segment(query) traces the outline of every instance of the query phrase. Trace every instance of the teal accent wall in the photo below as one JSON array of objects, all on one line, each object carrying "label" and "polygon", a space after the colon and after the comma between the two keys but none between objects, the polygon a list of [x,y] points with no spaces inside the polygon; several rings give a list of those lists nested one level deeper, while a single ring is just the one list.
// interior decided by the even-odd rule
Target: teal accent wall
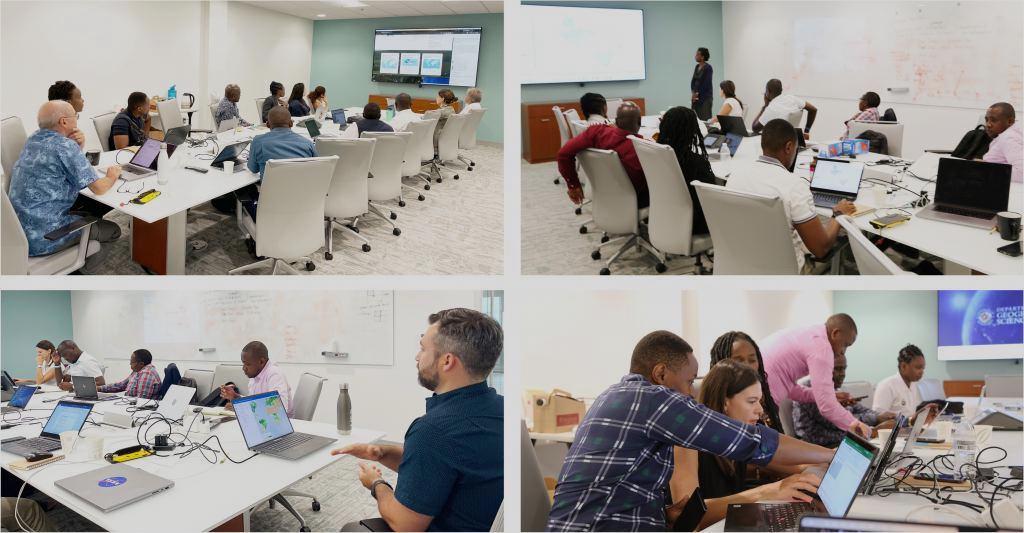
[{"label": "teal accent wall", "polygon": [[722,100],[718,93],[718,83],[725,79],[726,66],[724,59],[722,13],[722,2],[613,2],[523,2],[532,4],[586,7],[642,9],[644,13],[644,30],[646,71],[647,79],[638,81],[592,82],[580,87],[578,83],[521,85],[522,103],[577,100],[584,92],[597,92],[607,97],[628,96],[645,98],[647,114],[654,114],[677,105],[690,106],[690,82],[695,64],[693,57],[698,47],[708,47],[711,57],[709,63],[713,67],[714,113],[721,106]]},{"label": "teal accent wall", "polygon": [[[314,21],[312,64],[310,80],[312,86],[323,85],[332,104],[354,105],[365,102],[368,94],[394,94],[405,92],[414,97],[435,98],[440,87],[427,85],[420,89],[414,84],[380,83],[371,81],[374,29],[482,27],[482,34],[477,82],[483,93],[483,106],[489,110],[478,128],[478,140],[503,142],[503,14],[469,15],[408,17]],[[466,87],[452,87],[459,99],[464,100]]]},{"label": "teal accent wall", "polygon": [[916,344],[924,352],[926,359],[925,377],[934,379],[981,380],[986,374],[1021,375],[1022,369],[1019,360],[941,361],[937,360],[937,291],[835,291],[833,303],[834,312],[850,314],[858,324],[858,337],[856,343],[847,351],[848,361],[847,380],[867,380],[874,383],[897,372],[896,358],[900,348],[908,343]]},{"label": "teal accent wall", "polygon": [[56,346],[60,341],[73,338],[73,328],[71,308],[71,295],[69,291],[3,291],[0,295],[0,352],[3,369],[16,378],[35,378],[35,344],[41,340],[49,340]]}]

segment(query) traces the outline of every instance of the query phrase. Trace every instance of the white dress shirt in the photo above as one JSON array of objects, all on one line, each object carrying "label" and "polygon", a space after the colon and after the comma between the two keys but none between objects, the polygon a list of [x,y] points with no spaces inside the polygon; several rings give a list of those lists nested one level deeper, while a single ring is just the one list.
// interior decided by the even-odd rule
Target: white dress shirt
[{"label": "white dress shirt", "polygon": [[410,109],[406,109],[396,113],[388,123],[393,128],[395,132],[400,132],[405,131],[408,123],[420,119],[420,115],[416,114]]},{"label": "white dress shirt", "polygon": [[879,412],[889,411],[903,414],[909,418],[915,414],[915,409],[922,402],[917,382],[912,382],[909,387],[898,373],[879,382],[875,390],[872,409]]},{"label": "white dress shirt", "polygon": [[805,108],[806,102],[802,99],[793,95],[787,94],[782,94],[773,99],[765,109],[758,120],[761,125],[766,125],[769,121],[779,118],[787,120],[791,114],[801,111]]},{"label": "white dress shirt", "polygon": [[482,104],[478,102],[474,102],[463,106],[463,107],[459,114],[468,114],[470,110],[477,109],[482,109]]},{"label": "white dress shirt", "polygon": [[83,351],[78,359],[75,363],[70,363],[67,365],[67,374],[70,376],[84,376],[96,378],[103,375],[102,367],[96,358]]}]

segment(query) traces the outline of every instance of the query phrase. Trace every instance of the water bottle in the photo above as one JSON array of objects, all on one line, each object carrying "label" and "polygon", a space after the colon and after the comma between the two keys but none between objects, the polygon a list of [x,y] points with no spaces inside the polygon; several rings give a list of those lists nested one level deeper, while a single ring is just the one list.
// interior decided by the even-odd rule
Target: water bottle
[{"label": "water bottle", "polygon": [[168,182],[171,171],[169,158],[167,152],[167,146],[164,142],[161,146],[160,152],[158,156],[157,173],[157,178],[158,184],[163,185],[167,184]]},{"label": "water bottle", "polygon": [[[974,475],[976,466],[975,460],[977,452],[975,431],[972,425],[968,422],[966,418],[962,417],[960,422],[956,427],[952,435],[952,449],[954,469],[954,473],[959,476],[970,477]],[[970,468],[963,465],[971,465]]]},{"label": "water bottle", "polygon": [[719,151],[720,156],[719,161],[723,162],[727,162],[731,160],[731,152],[729,148],[728,143],[723,143],[720,148],[720,153]]},{"label": "water bottle", "polygon": [[168,100],[172,100],[176,99],[176,85],[172,84],[169,89],[167,95],[168,93]]},{"label": "water bottle", "polygon": [[348,436],[351,432],[351,400],[349,394],[347,383],[341,383],[337,403],[337,429],[339,434]]}]

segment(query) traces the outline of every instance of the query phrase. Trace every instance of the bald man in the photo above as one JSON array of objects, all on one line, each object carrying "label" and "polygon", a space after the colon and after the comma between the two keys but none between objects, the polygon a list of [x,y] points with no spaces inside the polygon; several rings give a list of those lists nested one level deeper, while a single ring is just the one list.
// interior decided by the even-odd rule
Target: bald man
[{"label": "bald man", "polygon": [[987,162],[999,163],[1012,165],[1012,181],[1020,183],[1024,181],[1024,140],[1021,125],[1015,121],[1015,110],[1009,103],[999,102],[988,108],[985,117],[985,131],[992,140],[983,160]]},{"label": "bald man", "polygon": [[236,102],[240,101],[241,90],[239,86],[235,84],[230,84],[225,87],[224,96],[218,104],[214,116],[215,125],[219,128],[222,121],[238,118],[238,125],[244,127],[252,125],[241,118]]},{"label": "bald man", "polygon": [[639,132],[641,121],[640,108],[631,102],[625,102],[620,106],[616,115],[615,125],[595,124],[588,127],[584,132],[567,142],[558,152],[558,168],[568,187],[568,196],[575,205],[581,205],[585,197],[578,177],[576,165],[576,155],[587,148],[594,148],[612,150],[616,152],[636,191],[638,207],[643,208],[649,205],[648,187],[644,173],[632,143],[627,137],[632,134],[640,138]]},{"label": "bald man", "polygon": [[[284,159],[316,157],[317,153],[314,145],[311,140],[292,131],[293,124],[288,108],[279,106],[274,106],[267,113],[267,124],[271,131],[253,138],[249,148],[250,153],[246,167],[253,173],[259,173],[261,180],[265,170],[266,162],[272,159]],[[256,206],[258,202],[258,188],[254,185],[236,193],[242,205],[249,213],[252,218],[256,218]]]},{"label": "bald man", "polygon": [[[9,196],[28,240],[30,256],[48,255],[79,243],[80,235],[77,231],[55,240],[47,240],[44,235],[76,221],[78,217],[67,213],[78,197],[79,191],[87,187],[95,194],[101,195],[110,190],[122,172],[119,165],[111,165],[101,177],[82,154],[85,138],[78,125],[77,113],[70,102],[55,100],[43,104],[38,113],[38,130],[29,137],[12,172]],[[90,239],[106,242],[116,239],[121,233],[115,223],[101,220],[87,229],[90,233]]]}]

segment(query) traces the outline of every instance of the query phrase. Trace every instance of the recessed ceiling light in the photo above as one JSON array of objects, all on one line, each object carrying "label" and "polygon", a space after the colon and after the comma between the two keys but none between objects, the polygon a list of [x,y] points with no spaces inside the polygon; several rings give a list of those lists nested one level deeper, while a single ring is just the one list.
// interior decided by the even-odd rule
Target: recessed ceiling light
[{"label": "recessed ceiling light", "polygon": [[350,8],[357,8],[366,7],[368,5],[358,0],[335,0],[335,3],[343,7]]},{"label": "recessed ceiling light", "polygon": [[328,15],[324,14],[317,14],[316,16],[319,18],[324,18]]}]

